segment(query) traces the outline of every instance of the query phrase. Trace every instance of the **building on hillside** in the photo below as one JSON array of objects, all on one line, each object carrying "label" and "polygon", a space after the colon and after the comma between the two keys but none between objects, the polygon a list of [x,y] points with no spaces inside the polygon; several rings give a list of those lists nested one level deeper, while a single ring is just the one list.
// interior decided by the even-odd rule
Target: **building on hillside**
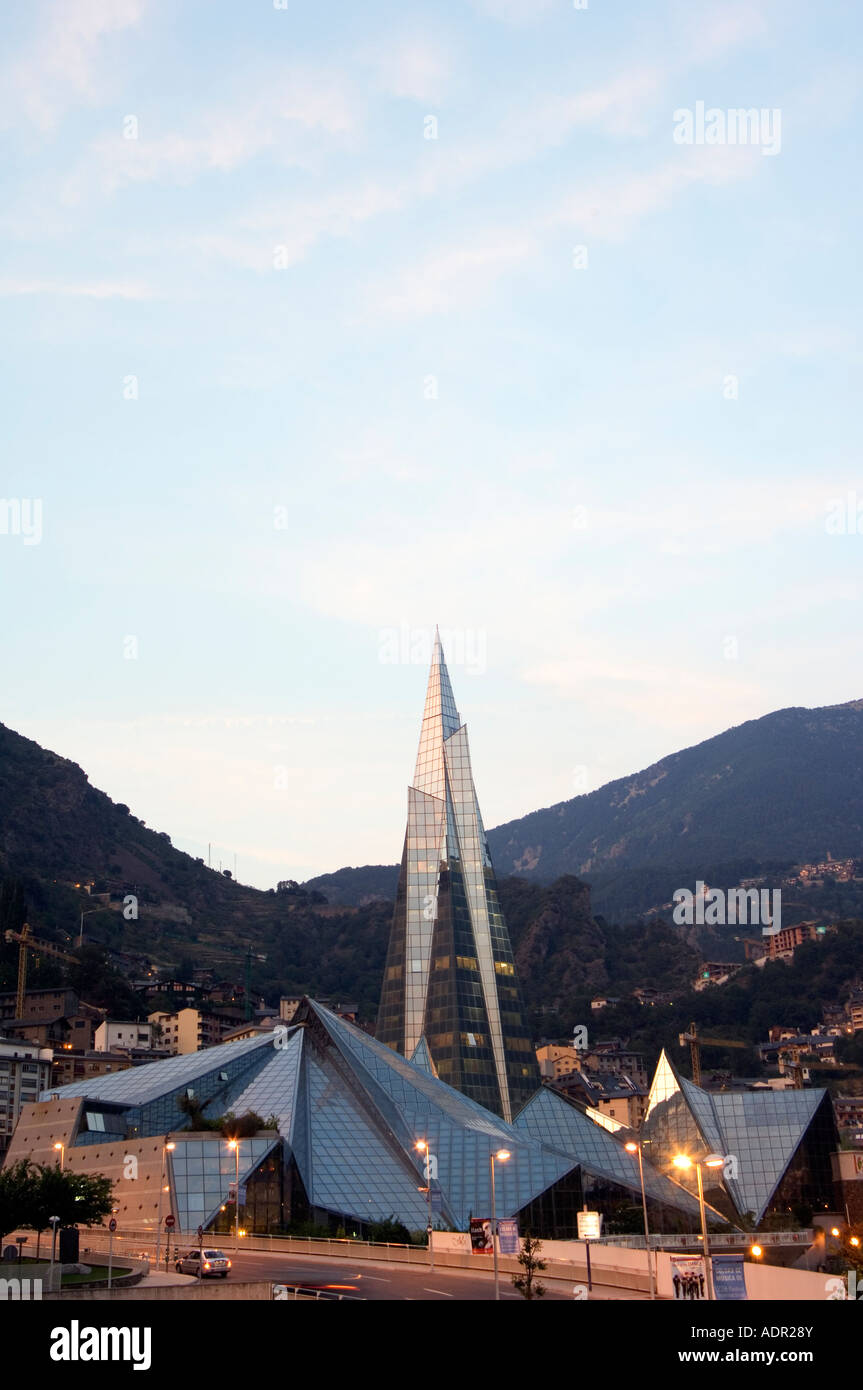
[{"label": "building on hillside", "polygon": [[831,1156],[838,1147],[838,1136],[829,1094],[825,1089],[708,1091],[680,1076],[663,1050],[654,1078],[640,1135],[650,1143],[651,1163],[662,1172],[678,1171],[681,1182],[695,1190],[695,1169],[685,1171],[673,1168],[673,1156],[683,1153],[692,1159],[716,1155],[724,1159],[722,1168],[703,1168],[705,1197],[734,1222],[749,1218],[759,1223],[771,1214],[806,1224],[805,1213],[836,1209]]},{"label": "building on hillside", "polygon": [[52,1065],[50,1089],[54,1091],[65,1085],[94,1077],[120,1072],[141,1062],[152,1061],[157,1054],[149,1051],[142,1053],[130,1050],[120,1052],[100,1051],[74,1051],[62,1050],[54,1053]]},{"label": "building on hillside", "polygon": [[7,1034],[43,1047],[74,1049],[90,1049],[93,1044],[94,1021],[87,1015],[78,1014],[9,1019],[3,1025]]},{"label": "building on hillside", "polygon": [[153,1045],[153,1024],[148,1021],[135,1021],[106,1019],[95,1029],[93,1047],[96,1052],[107,1052],[128,1049],[151,1049]]},{"label": "building on hillside", "polygon": [[622,1040],[614,1038],[598,1042],[582,1054],[584,1066],[589,1070],[604,1073],[629,1076],[637,1085],[646,1091],[648,1087],[648,1077],[643,1055],[624,1046]]},{"label": "building on hillside", "polygon": [[742,967],[742,963],[714,962],[704,962],[701,967],[697,976],[692,985],[693,991],[700,992],[711,986],[720,986],[728,982]]},{"label": "building on hillside", "polygon": [[542,1080],[555,1080],[568,1075],[574,1071],[578,1070],[581,1064],[581,1053],[572,1045],[544,1044],[536,1049],[536,1055]]},{"label": "building on hillside", "polygon": [[561,1077],[552,1084],[556,1090],[560,1091],[589,1108],[631,1130],[637,1130],[640,1126],[646,1109],[647,1091],[626,1075],[578,1070]]},{"label": "building on hillside", "polygon": [[607,1007],[615,1007],[621,1003],[621,998],[601,995],[591,999],[590,1007],[595,1013]]},{"label": "building on hillside", "polygon": [[509,1121],[540,1083],[507,927],[500,906],[496,881],[472,776],[466,728],[457,712],[439,636],[436,632],[413,786],[409,787],[407,826],[376,1033],[378,1039],[408,1058],[423,1044],[438,1075],[454,1088]]},{"label": "building on hillside", "polygon": [[855,992],[850,996],[846,1006],[848,1022],[852,1032],[863,1030],[863,992]]},{"label": "building on hillside", "polygon": [[[149,1024],[155,1025],[153,1033],[155,1048],[171,1055],[186,1054],[216,1045],[220,1042],[226,1026],[221,1016],[206,1014],[195,1008],[186,1006],[174,1013],[156,1011],[148,1016]],[[230,1019],[227,1026],[237,1027],[237,1019]]]},{"label": "building on hillside", "polygon": [[0,1162],[1,1166],[23,1107],[36,1101],[41,1093],[50,1085],[52,1050],[17,1039],[0,1036]]},{"label": "building on hillside", "polygon": [[[261,1036],[79,1082],[24,1109],[7,1160],[52,1161],[55,1142],[65,1145],[65,1167],[72,1172],[100,1172],[115,1181],[120,1228],[154,1235],[163,1167],[168,1189],[161,1214],[174,1216],[177,1235],[230,1230],[237,1213],[231,1196],[237,1158],[219,1132],[191,1132],[181,1101],[193,1096],[208,1115],[257,1113],[278,1126],[239,1141],[240,1227],[248,1232],[279,1232],[309,1221],[363,1235],[372,1223],[394,1218],[413,1231],[426,1229],[429,1195],[436,1226],[466,1231],[472,1215],[490,1213],[491,1155],[506,1148],[511,1158],[496,1165],[496,1210],[540,1236],[575,1237],[578,1214],[586,1204],[602,1212],[611,1231],[618,1214],[624,1228],[641,1196],[638,1163],[608,1129],[594,1122],[569,1100],[542,1088],[510,1124],[434,1076],[425,1046],[413,1062],[312,1001],[306,999],[290,1025],[271,1037]],[[688,1191],[644,1162],[651,1229],[657,1232],[697,1231],[699,1205]],[[420,1137],[430,1144],[430,1195],[423,1190],[426,1161],[415,1145]],[[129,1177],[129,1157],[137,1158],[137,1175]]]},{"label": "building on hillside", "polygon": [[303,1000],[304,995],[284,995],[280,997],[279,1006],[279,1017],[282,1022],[291,1023]]},{"label": "building on hillside", "polygon": [[837,1127],[843,1144],[859,1151],[863,1149],[863,1095],[833,1095],[833,1106]]},{"label": "building on hillside", "polygon": [[[64,988],[52,989],[27,990],[24,995],[24,1006],[20,1020],[63,1017],[79,1014],[79,998],[74,990]],[[0,1022],[5,1026],[6,1022],[17,1018],[17,995],[15,991],[0,993]]]},{"label": "building on hillside", "polygon": [[821,940],[828,934],[836,931],[836,926],[811,921],[785,927],[765,939],[767,959],[793,959],[795,951],[804,942]]}]

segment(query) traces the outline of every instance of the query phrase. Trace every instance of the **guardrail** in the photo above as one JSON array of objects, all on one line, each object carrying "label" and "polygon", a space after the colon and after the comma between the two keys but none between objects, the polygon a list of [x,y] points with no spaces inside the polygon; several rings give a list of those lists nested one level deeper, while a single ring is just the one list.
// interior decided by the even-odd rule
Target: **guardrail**
[{"label": "guardrail", "polygon": [[313,1301],[367,1301],[359,1296],[340,1293],[330,1290],[315,1289],[304,1285],[295,1285],[273,1284],[273,1301],[282,1301],[306,1300]]},{"label": "guardrail", "polygon": [[[815,1235],[813,1228],[789,1232],[762,1232],[709,1233],[709,1244],[711,1249],[745,1247],[756,1241],[761,1246],[797,1245],[805,1248],[813,1243]],[[657,1250],[701,1247],[702,1237],[698,1234],[679,1234],[675,1235],[651,1235],[650,1247]],[[591,1242],[592,1247],[613,1247],[639,1249],[645,1249],[645,1236],[608,1236]]]}]

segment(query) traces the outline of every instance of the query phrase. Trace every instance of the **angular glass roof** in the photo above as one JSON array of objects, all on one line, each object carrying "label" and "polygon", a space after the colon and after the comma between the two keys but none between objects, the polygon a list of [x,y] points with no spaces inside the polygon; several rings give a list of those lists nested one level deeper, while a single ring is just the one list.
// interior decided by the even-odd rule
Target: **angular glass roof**
[{"label": "angular glass roof", "polygon": [[[640,1181],[637,1154],[628,1153],[621,1142],[605,1129],[592,1121],[569,1099],[547,1087],[543,1087],[523,1108],[516,1120],[516,1128],[523,1128],[547,1145],[560,1151],[597,1176],[640,1191]],[[698,1204],[686,1190],[654,1170],[646,1160],[644,1166],[645,1191],[653,1199],[697,1216],[699,1212]]]},{"label": "angular glass roof", "polygon": [[273,1047],[273,1035],[260,1035],[255,1037],[126,1069],[121,1072],[88,1078],[42,1092],[40,1099],[47,1100],[57,1093],[61,1097],[80,1096],[139,1106],[156,1099],[181,1086],[192,1086],[195,1081],[221,1069],[227,1063],[235,1063],[241,1059],[253,1065],[255,1053],[264,1053]]}]

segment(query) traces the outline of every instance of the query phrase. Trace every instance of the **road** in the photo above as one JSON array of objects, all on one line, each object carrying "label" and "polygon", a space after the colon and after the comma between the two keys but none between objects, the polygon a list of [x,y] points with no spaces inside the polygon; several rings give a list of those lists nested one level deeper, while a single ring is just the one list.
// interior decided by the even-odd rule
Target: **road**
[{"label": "road", "polygon": [[[253,1252],[242,1252],[231,1256],[233,1264],[230,1278],[242,1280],[270,1280],[274,1282],[311,1287],[373,1301],[439,1301],[494,1300],[494,1287],[491,1275],[465,1270],[438,1267],[433,1271],[423,1266],[286,1254]],[[545,1274],[540,1277],[548,1290],[544,1301],[574,1301],[572,1279],[551,1279]],[[634,1291],[595,1285],[590,1297],[594,1299],[640,1299],[645,1296]],[[525,1301],[513,1288],[509,1274],[500,1274],[501,1299]]]}]

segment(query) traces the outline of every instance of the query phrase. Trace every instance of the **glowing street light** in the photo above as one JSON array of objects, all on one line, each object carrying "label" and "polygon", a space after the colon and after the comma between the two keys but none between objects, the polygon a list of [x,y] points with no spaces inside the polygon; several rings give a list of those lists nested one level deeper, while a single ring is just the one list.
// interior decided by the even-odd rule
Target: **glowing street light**
[{"label": "glowing street light", "polygon": [[59,1161],[59,1168],[62,1173],[64,1167],[65,1145],[61,1142],[57,1142],[53,1145],[54,1151],[59,1151],[60,1156]]},{"label": "glowing street light", "polygon": [[713,1299],[714,1294],[712,1285],[708,1234],[703,1190],[702,1167],[715,1168],[722,1168],[725,1160],[716,1154],[702,1160],[695,1160],[684,1154],[674,1155],[672,1162],[679,1169],[686,1171],[694,1167],[696,1169],[699,1205],[701,1221],[707,1291],[708,1300]]},{"label": "glowing street light", "polygon": [[[157,1221],[156,1266],[158,1270],[160,1255],[160,1248],[163,1192],[170,1189],[166,1186],[166,1167],[167,1153],[175,1149],[176,1144],[166,1138],[162,1146],[160,1173],[160,1184]],[[166,1250],[166,1261],[167,1259],[167,1248]]]},{"label": "glowing street light", "polygon": [[637,1153],[638,1157],[646,1247],[649,1278],[649,1296],[652,1301],[655,1297],[654,1274],[650,1246],[650,1239],[643,1167],[642,1144],[635,1141],[630,1141],[625,1144],[626,1151],[630,1153]]},{"label": "glowing street light", "polygon": [[236,1138],[228,1140],[228,1147],[234,1150],[236,1163],[235,1190],[235,1240],[238,1244],[240,1235],[239,1218],[239,1170],[240,1148],[239,1141]]},{"label": "glowing street light", "polygon": [[[430,1270],[434,1272],[434,1257],[432,1235],[432,1206],[431,1191],[432,1169],[432,1157],[429,1145],[426,1140],[418,1139],[415,1144],[416,1150],[425,1155],[425,1173],[428,1210],[428,1241]],[[420,1187],[419,1191],[424,1190]]]},{"label": "glowing street light", "polygon": [[504,1163],[510,1159],[511,1153],[507,1150],[502,1148],[496,1152],[490,1153],[491,1175],[491,1215],[493,1250],[495,1294],[495,1300],[500,1300],[498,1258],[498,1242],[496,1208],[495,1179],[495,1162]]},{"label": "glowing street light", "polygon": [[763,1248],[758,1244],[756,1243],[751,1246],[750,1251],[751,1256],[756,1259],[760,1258],[763,1254]]}]

